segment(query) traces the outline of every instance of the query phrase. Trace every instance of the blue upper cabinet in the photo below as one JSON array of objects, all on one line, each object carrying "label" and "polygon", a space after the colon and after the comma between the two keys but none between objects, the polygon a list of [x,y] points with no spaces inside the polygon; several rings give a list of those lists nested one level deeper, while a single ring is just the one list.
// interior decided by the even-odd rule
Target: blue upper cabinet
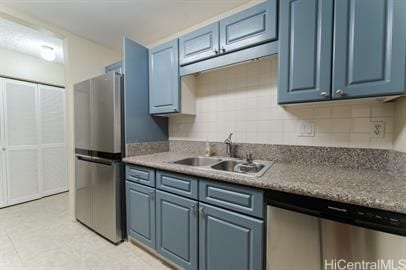
[{"label": "blue upper cabinet", "polygon": [[178,39],[160,45],[149,50],[149,87],[150,109],[151,114],[175,113],[180,111],[180,97],[179,74],[179,56]]},{"label": "blue upper cabinet", "polygon": [[279,50],[279,72],[278,103],[288,103],[310,101],[329,100],[331,91],[331,71],[333,7],[333,0],[284,0],[280,1]]},{"label": "blue upper cabinet", "polygon": [[333,89],[333,95],[335,99],[398,94],[405,94],[405,88],[406,18],[406,0],[341,0],[335,1],[334,44]]},{"label": "blue upper cabinet", "polygon": [[150,115],[149,96],[149,53],[148,49],[132,40],[125,37],[123,39],[123,53],[122,70],[124,74],[124,98],[125,144],[167,140],[168,136],[168,122],[166,118],[157,118]]},{"label": "blue upper cabinet", "polygon": [[180,64],[183,65],[194,62],[198,61],[215,56],[219,53],[219,24],[217,22],[197,30],[179,38]]},{"label": "blue upper cabinet", "polygon": [[229,52],[263,43],[277,39],[277,5],[276,0],[268,0],[263,3],[226,18],[220,21],[220,49],[221,53]]}]

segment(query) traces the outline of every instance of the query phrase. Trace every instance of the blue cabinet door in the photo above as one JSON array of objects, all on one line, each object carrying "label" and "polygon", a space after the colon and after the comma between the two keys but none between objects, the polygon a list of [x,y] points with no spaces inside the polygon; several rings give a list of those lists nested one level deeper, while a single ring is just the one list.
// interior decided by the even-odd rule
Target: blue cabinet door
[{"label": "blue cabinet door", "polygon": [[197,269],[198,265],[198,224],[197,201],[192,200],[165,192],[157,190],[157,202],[156,206],[157,216],[156,220],[157,224],[157,249],[158,253],[175,263],[184,269]]},{"label": "blue cabinet door", "polygon": [[127,224],[127,232],[129,236],[152,248],[155,248],[155,235],[156,237],[155,228],[155,189],[128,181],[126,181],[126,202]]},{"label": "blue cabinet door", "polygon": [[341,0],[335,1],[334,44],[333,91],[333,95],[335,99],[398,94],[405,94],[405,83],[406,21],[405,17],[406,11],[406,1],[402,0]]},{"label": "blue cabinet door", "polygon": [[264,222],[261,220],[233,212],[212,206],[203,203],[199,203],[200,216],[199,221],[199,270],[222,270],[226,269],[241,270],[263,270],[264,228]]},{"label": "blue cabinet door", "polygon": [[277,39],[277,5],[276,0],[268,0],[263,3],[226,18],[220,21],[220,51],[223,53],[241,49],[269,41]]},{"label": "blue cabinet door", "polygon": [[[178,39],[174,40],[156,47],[149,50],[149,92],[150,112],[151,114],[172,113],[180,111],[179,62]],[[126,76],[131,76],[130,74],[126,74]]]},{"label": "blue cabinet door", "polygon": [[279,74],[278,97],[278,103],[288,103],[312,101],[329,100],[331,95],[332,32],[333,14],[333,0],[284,0],[280,2],[279,59]]},{"label": "blue cabinet door", "polygon": [[183,65],[201,60],[215,56],[219,53],[219,23],[217,22],[197,30],[179,38],[180,64]]}]

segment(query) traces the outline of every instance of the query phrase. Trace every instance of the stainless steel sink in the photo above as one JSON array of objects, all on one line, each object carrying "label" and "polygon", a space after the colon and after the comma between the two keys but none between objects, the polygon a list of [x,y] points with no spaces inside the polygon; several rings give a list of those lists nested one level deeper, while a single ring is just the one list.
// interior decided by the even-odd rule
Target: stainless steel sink
[{"label": "stainless steel sink", "polygon": [[245,174],[248,175],[258,177],[262,175],[271,167],[272,163],[270,162],[266,162],[266,164],[264,164],[257,162],[248,163],[244,161],[232,160],[226,160],[211,166],[212,169],[229,172]]},{"label": "stainless steel sink", "polygon": [[200,157],[191,157],[176,161],[175,161],[172,163],[178,164],[192,166],[200,166],[198,167],[205,166],[209,166],[217,163],[221,161],[222,160],[218,158]]},{"label": "stainless steel sink", "polygon": [[238,164],[242,162],[240,161],[241,162],[234,160],[227,160],[220,162],[210,167],[217,170],[225,171],[234,172],[234,167]]},{"label": "stainless steel sink", "polygon": [[199,169],[204,169],[214,171],[220,171],[228,173],[237,174],[242,174],[247,176],[256,177],[260,177],[271,167],[273,163],[269,161],[260,161],[258,160],[248,163],[245,161],[240,159],[217,157],[205,157],[197,156],[195,157],[190,157],[183,159],[170,162],[172,163],[181,165],[199,167]]}]

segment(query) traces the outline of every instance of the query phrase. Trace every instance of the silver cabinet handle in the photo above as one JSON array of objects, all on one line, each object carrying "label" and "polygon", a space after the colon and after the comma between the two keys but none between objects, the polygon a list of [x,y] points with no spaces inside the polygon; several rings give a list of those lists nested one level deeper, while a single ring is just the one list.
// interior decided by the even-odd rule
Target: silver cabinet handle
[{"label": "silver cabinet handle", "polygon": [[197,204],[193,204],[192,206],[192,210],[195,215],[199,214],[198,213],[198,209]]},{"label": "silver cabinet handle", "polygon": [[200,216],[205,217],[205,214],[204,207],[199,207],[199,210]]},{"label": "silver cabinet handle", "polygon": [[323,91],[320,93],[320,96],[324,97],[328,97],[329,96],[327,92]]},{"label": "silver cabinet handle", "polygon": [[220,53],[219,52],[216,48],[214,51],[214,52],[216,55]]},{"label": "silver cabinet handle", "polygon": [[150,191],[152,192],[149,192],[149,196],[151,200],[154,200],[154,191]]},{"label": "silver cabinet handle", "polygon": [[227,52],[226,51],[226,50],[223,46],[221,49],[222,54],[223,53]]},{"label": "silver cabinet handle", "polygon": [[342,96],[340,95],[344,95],[344,91],[340,89],[338,89],[337,91],[336,89],[336,94]]}]

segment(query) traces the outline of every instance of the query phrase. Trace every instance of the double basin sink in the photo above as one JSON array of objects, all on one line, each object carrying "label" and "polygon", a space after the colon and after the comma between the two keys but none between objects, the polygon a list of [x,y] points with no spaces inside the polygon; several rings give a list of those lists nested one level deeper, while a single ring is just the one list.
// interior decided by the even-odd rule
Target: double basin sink
[{"label": "double basin sink", "polygon": [[272,166],[272,162],[266,161],[256,161],[248,162],[243,160],[231,158],[211,157],[202,157],[198,156],[196,157],[190,157],[172,162],[172,163],[181,165],[197,167],[216,171],[214,170],[221,171],[236,174],[242,174],[247,176],[256,177],[260,177]]}]

